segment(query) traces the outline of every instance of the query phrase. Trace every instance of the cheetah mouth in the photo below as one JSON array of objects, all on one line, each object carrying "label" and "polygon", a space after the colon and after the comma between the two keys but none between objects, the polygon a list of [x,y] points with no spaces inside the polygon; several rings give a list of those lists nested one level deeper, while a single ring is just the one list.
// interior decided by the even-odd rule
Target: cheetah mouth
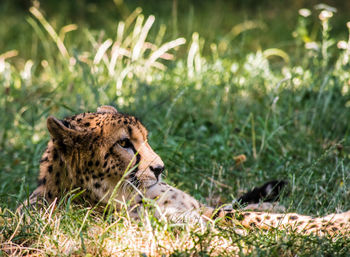
[{"label": "cheetah mouth", "polygon": [[149,170],[140,170],[136,167],[130,174],[128,179],[135,187],[140,188],[147,188],[157,183],[161,180],[161,175],[160,175],[157,177],[154,176],[152,172],[150,176],[150,174]]},{"label": "cheetah mouth", "polygon": [[129,178],[130,183],[137,188],[147,188],[153,185],[158,183],[159,181],[159,179],[153,178],[147,178],[141,179],[134,175]]},{"label": "cheetah mouth", "polygon": [[149,188],[155,185],[159,182],[157,179],[148,179],[150,180],[146,180],[142,182],[142,187],[147,188]]},{"label": "cheetah mouth", "polygon": [[135,176],[131,176],[129,179],[130,183],[137,188],[140,187],[141,183],[141,181]]},{"label": "cheetah mouth", "polygon": [[133,177],[133,178],[129,180],[131,184],[137,188],[148,188],[158,183],[159,181],[159,180],[152,178],[138,179],[137,177]]}]

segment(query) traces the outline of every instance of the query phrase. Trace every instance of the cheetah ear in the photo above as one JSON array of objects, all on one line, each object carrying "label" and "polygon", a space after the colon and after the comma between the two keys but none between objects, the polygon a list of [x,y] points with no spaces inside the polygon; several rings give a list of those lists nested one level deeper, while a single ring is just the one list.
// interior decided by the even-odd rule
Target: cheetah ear
[{"label": "cheetah ear", "polygon": [[79,132],[75,130],[68,127],[69,123],[65,121],[58,120],[58,119],[52,116],[49,116],[47,120],[47,127],[50,133],[51,137],[59,142],[59,144],[68,145],[73,144],[74,141],[73,138],[75,135],[79,134]]},{"label": "cheetah ear", "polygon": [[104,105],[105,106],[101,106],[97,108],[97,113],[118,113],[117,109],[112,106]]}]

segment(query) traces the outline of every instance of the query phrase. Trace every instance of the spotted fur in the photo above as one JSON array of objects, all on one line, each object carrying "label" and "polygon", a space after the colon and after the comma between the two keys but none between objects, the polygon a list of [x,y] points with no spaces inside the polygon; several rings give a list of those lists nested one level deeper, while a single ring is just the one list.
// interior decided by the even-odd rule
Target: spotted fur
[{"label": "spotted fur", "polygon": [[161,174],[164,169],[164,165],[160,157],[152,150],[147,140],[147,130],[135,117],[120,113],[111,106],[102,106],[94,113],[84,113],[61,120],[49,116],[47,126],[51,136],[48,146],[40,162],[39,184],[37,188],[30,197],[30,205],[42,199],[51,202],[62,197],[67,192],[73,189],[83,190],[83,198],[91,204],[101,203],[105,204],[111,199],[118,203],[125,201],[130,201],[130,216],[137,218],[143,211],[145,199],[153,199],[157,204],[156,214],[159,218],[163,218],[173,221],[187,221],[204,222],[211,219],[216,219],[238,227],[269,229],[273,228],[282,229],[287,229],[302,233],[328,234],[345,233],[349,231],[350,225],[350,211],[343,213],[314,218],[294,213],[281,214],[264,212],[242,211],[224,208],[217,210],[202,204],[186,193],[161,181]]}]

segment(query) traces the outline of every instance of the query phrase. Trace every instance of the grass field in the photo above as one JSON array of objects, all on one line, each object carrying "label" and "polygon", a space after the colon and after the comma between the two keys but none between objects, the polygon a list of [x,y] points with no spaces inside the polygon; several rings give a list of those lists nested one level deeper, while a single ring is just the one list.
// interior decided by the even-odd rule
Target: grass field
[{"label": "grass field", "polygon": [[[217,226],[204,229],[195,226],[170,224],[148,217],[142,224],[131,220],[123,213],[116,213],[104,218],[87,208],[69,204],[75,193],[71,193],[58,209],[49,208],[41,213],[31,213],[21,217],[13,212],[35,187],[39,161],[49,139],[45,120],[50,114],[60,118],[85,111],[95,111],[98,106],[108,104],[139,117],[150,131],[150,143],[166,164],[165,180],[204,202],[230,202],[246,190],[272,179],[285,179],[289,181],[289,194],[282,195],[281,202],[290,211],[315,216],[350,210],[350,38],[350,24],[342,14],[344,10],[334,13],[332,8],[325,6],[308,10],[281,12],[277,20],[265,18],[271,13],[263,10],[255,17],[254,10],[230,18],[231,9],[219,5],[212,11],[218,16],[222,13],[221,22],[212,22],[210,26],[201,23],[202,15],[210,16],[210,5],[202,6],[203,14],[195,5],[191,5],[184,16],[179,15],[181,10],[169,4],[169,15],[158,6],[159,18],[148,14],[152,8],[145,5],[145,13],[135,6],[109,3],[106,13],[93,4],[86,5],[77,20],[70,16],[67,1],[56,14],[35,2],[29,12],[16,13],[10,5],[3,4],[0,49],[0,196],[0,256],[29,254],[43,256],[163,256],[350,256],[350,240],[347,236],[325,237],[307,236],[279,231],[252,231],[241,235],[231,228]],[[248,160],[241,166],[235,166],[234,156],[245,154]],[[118,10],[120,18],[113,18],[113,10]]]}]

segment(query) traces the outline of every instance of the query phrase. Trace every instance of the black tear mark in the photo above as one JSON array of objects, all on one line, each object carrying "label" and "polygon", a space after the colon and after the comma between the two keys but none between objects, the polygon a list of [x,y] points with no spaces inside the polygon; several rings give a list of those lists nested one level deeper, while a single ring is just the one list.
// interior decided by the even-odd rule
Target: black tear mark
[{"label": "black tear mark", "polygon": [[130,176],[129,174],[132,183],[136,186],[138,186],[140,183],[141,182],[137,179],[136,174],[138,171],[138,166],[141,160],[141,157],[139,153],[137,153],[135,148],[133,144],[130,145],[132,146],[130,146],[134,154],[136,154],[136,162],[134,168],[130,174]]}]

